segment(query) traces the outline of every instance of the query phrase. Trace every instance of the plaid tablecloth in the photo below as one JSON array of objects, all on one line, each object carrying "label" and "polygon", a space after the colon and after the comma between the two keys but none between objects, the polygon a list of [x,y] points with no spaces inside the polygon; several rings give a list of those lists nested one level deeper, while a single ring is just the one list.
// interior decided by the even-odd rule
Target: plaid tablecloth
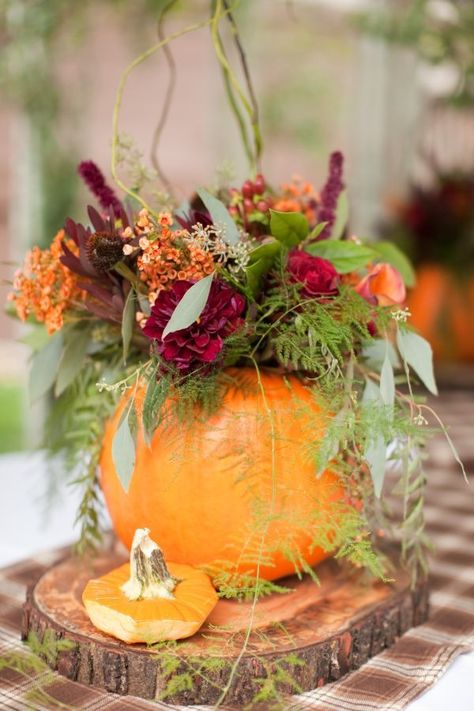
[{"label": "plaid tablecloth", "polygon": [[[474,648],[474,486],[467,486],[454,462],[446,441],[440,436],[431,445],[426,515],[428,530],[437,549],[431,563],[432,612],[427,623],[409,631],[390,649],[378,655],[361,668],[336,682],[288,700],[288,709],[295,711],[369,711],[373,709],[396,711],[403,708],[437,681],[457,655]],[[19,660],[22,647],[19,638],[22,605],[27,585],[58,558],[58,551],[33,560],[27,560],[0,571],[0,709],[36,710],[63,708],[87,710],[170,709],[169,705],[127,697],[119,697],[71,682],[45,669],[33,670]],[[472,393],[453,392],[442,396],[436,407],[446,424],[469,471],[474,472],[474,398]],[[453,710],[457,707],[453,697]]]}]

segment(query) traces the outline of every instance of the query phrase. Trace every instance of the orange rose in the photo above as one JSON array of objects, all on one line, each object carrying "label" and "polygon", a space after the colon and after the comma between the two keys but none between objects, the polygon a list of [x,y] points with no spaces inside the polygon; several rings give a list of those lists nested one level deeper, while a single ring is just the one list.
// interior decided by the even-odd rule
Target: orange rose
[{"label": "orange rose", "polygon": [[372,267],[368,274],[362,279],[356,287],[356,291],[365,299],[370,303],[383,306],[388,306],[396,304],[401,304],[405,301],[406,295],[406,289],[402,278],[399,272],[393,267],[387,263],[379,263]]}]

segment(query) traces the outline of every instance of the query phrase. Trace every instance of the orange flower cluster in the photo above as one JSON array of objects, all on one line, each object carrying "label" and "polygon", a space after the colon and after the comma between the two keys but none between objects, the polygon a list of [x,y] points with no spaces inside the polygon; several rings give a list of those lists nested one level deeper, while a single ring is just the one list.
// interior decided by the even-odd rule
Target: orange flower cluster
[{"label": "orange flower cluster", "polygon": [[198,280],[211,273],[215,267],[212,255],[193,243],[185,244],[185,249],[180,241],[188,234],[185,230],[171,231],[172,218],[169,213],[160,213],[158,220],[158,234],[157,227],[150,218],[146,210],[141,210],[136,226],[136,231],[142,234],[139,240],[141,253],[137,261],[140,277],[150,289],[149,296],[150,303],[153,304],[159,292],[170,288],[176,280]]},{"label": "orange flower cluster", "polygon": [[315,190],[312,184],[304,180],[298,176],[294,176],[291,183],[286,183],[281,186],[282,195],[275,199],[272,206],[275,210],[283,212],[300,212],[305,214],[311,224],[314,220],[315,216],[314,208],[320,201],[320,196]]},{"label": "orange flower cluster", "polygon": [[79,250],[72,240],[65,238],[64,231],[60,230],[54,238],[49,248],[43,250],[38,247],[34,247],[27,253],[23,267],[16,272],[13,285],[14,290],[7,298],[13,303],[20,319],[25,321],[32,313],[38,322],[44,323],[50,335],[61,328],[63,324],[63,312],[72,306],[75,301],[83,299],[84,293],[77,285],[78,277],[60,262],[63,241],[76,256]]}]

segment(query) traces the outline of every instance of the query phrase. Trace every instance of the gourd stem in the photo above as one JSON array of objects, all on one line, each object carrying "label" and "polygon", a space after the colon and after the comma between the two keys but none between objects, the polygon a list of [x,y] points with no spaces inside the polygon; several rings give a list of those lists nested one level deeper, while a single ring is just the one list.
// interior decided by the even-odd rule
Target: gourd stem
[{"label": "gourd stem", "polygon": [[163,553],[159,547],[149,536],[149,529],[136,529],[130,554],[130,578],[121,588],[126,597],[130,600],[151,599],[161,598],[174,599],[173,592],[179,581],[171,575],[166,564]]}]

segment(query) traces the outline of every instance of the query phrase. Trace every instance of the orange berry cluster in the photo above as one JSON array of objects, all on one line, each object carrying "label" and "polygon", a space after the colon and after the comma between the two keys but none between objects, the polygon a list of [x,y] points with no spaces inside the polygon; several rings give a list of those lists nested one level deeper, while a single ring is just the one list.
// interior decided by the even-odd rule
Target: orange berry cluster
[{"label": "orange berry cluster", "polygon": [[36,246],[27,253],[23,267],[16,272],[13,285],[14,291],[7,297],[15,306],[19,318],[24,322],[32,313],[38,322],[44,323],[50,335],[62,327],[64,311],[72,307],[75,301],[83,300],[84,293],[77,285],[78,277],[60,262],[63,241],[76,256],[79,251],[73,240],[65,239],[64,231],[60,230],[54,238],[49,248],[43,250]]},{"label": "orange berry cluster", "polygon": [[142,235],[139,240],[140,253],[137,264],[141,280],[145,282],[149,289],[149,301],[153,304],[159,292],[170,288],[176,280],[198,280],[211,273],[215,267],[212,255],[194,243],[185,243],[184,238],[188,233],[183,230],[171,230],[172,218],[169,213],[160,213],[157,224],[152,221],[146,210],[142,210],[135,227],[137,233]]},{"label": "orange berry cluster", "polygon": [[274,199],[272,206],[273,209],[283,212],[300,212],[305,214],[311,225],[315,217],[315,207],[320,201],[320,197],[311,183],[303,180],[298,176],[294,176],[292,182],[281,185],[282,194]]}]

